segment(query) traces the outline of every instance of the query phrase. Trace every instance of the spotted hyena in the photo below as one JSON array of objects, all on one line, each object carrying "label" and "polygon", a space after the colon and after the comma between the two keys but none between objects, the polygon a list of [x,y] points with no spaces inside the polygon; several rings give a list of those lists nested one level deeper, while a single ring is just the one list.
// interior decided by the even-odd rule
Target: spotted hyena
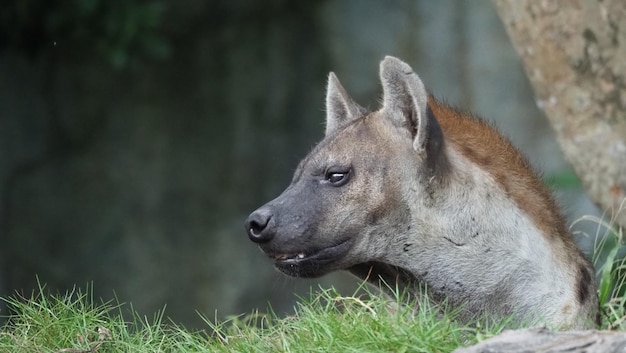
[{"label": "spotted hyena", "polygon": [[289,275],[299,277],[317,277],[336,270],[347,270],[359,277],[375,282],[382,280],[417,294],[426,292],[430,300],[460,307],[463,319],[477,316],[512,317],[529,324],[543,323],[561,328],[589,328],[597,321],[598,309],[593,267],[573,241],[551,195],[521,153],[492,126],[480,119],[436,101],[425,89],[423,83],[407,63],[388,56],[379,64],[383,93],[382,108],[372,113],[353,102],[332,72],[329,76],[326,102],[327,112],[325,137],[299,165],[291,183],[282,194],[252,213],[246,221],[247,234],[275,263],[276,268]]}]

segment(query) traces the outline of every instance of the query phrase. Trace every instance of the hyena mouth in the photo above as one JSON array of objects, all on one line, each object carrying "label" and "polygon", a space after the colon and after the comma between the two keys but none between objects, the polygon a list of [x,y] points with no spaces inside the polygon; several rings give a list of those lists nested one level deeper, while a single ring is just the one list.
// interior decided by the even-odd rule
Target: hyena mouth
[{"label": "hyena mouth", "polygon": [[302,251],[293,253],[280,253],[268,254],[269,257],[275,260],[275,267],[282,272],[288,275],[296,277],[318,277],[332,271],[337,269],[337,263],[347,254],[351,247],[352,239],[347,239],[335,245],[311,252]]},{"label": "hyena mouth", "polygon": [[305,253],[301,252],[302,253],[294,254],[272,254],[268,255],[270,258],[279,261],[291,260],[296,259],[303,259],[307,257]]}]

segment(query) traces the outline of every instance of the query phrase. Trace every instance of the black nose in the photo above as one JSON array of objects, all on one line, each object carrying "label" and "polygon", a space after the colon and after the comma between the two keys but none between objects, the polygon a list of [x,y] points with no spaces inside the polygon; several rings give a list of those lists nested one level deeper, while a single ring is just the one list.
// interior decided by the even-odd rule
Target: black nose
[{"label": "black nose", "polygon": [[249,215],[245,223],[247,233],[251,241],[258,243],[264,243],[270,241],[274,235],[274,231],[273,227],[274,221],[271,210],[264,208],[260,208]]}]

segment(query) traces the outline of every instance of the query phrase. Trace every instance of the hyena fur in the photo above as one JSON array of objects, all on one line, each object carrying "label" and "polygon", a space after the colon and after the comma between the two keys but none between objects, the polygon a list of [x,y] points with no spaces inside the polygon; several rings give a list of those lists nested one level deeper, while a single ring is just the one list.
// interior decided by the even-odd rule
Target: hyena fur
[{"label": "hyena fur", "polygon": [[329,74],[326,103],[327,113],[325,137],[300,163],[290,184],[282,194],[252,213],[245,222],[248,235],[275,263],[275,267],[290,276],[315,277],[337,270],[347,270],[359,277],[374,282],[381,280],[419,296],[425,290],[429,299],[460,308],[462,321],[478,317],[511,318],[526,325],[545,324],[557,329],[592,328],[599,318],[593,267],[572,239],[550,193],[518,150],[488,123],[438,102],[426,91],[422,82],[409,65],[393,57],[387,57],[379,64],[383,92],[382,109],[370,113],[350,98],[333,73]]}]

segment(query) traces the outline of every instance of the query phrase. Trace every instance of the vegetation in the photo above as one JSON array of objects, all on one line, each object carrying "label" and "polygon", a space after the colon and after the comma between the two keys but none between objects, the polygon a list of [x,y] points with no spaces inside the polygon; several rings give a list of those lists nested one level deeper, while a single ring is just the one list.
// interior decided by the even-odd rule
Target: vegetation
[{"label": "vegetation", "polygon": [[[43,288],[29,298],[12,298],[7,300],[12,314],[4,328],[0,332],[0,351],[40,352],[269,352],[449,352],[463,344],[469,344],[498,333],[501,325],[464,327],[456,323],[454,311],[441,314],[440,308],[424,306],[418,312],[404,305],[398,305],[378,296],[368,296],[367,291],[361,290],[359,295],[344,297],[331,289],[323,290],[298,304],[295,316],[279,318],[272,314],[254,314],[216,323],[206,318],[207,330],[191,332],[171,322],[165,322],[163,312],[157,313],[153,318],[139,317],[128,306],[108,303],[95,305],[90,291],[71,291],[65,295],[48,296]],[[133,319],[125,320],[123,314],[129,308]],[[399,293],[398,301],[404,300]]]},{"label": "vegetation", "polygon": [[160,32],[166,7],[165,0],[94,0],[72,1],[38,0],[14,0],[6,3],[0,12],[0,31],[5,37],[0,36],[0,53],[5,49],[12,48],[29,54],[34,57],[58,47],[67,50],[74,47],[83,52],[105,58],[115,68],[124,68],[133,60],[166,58],[169,53],[169,44]]},{"label": "vegetation", "polygon": [[598,293],[602,310],[603,318],[602,327],[609,329],[626,329],[626,311],[625,307],[626,301],[626,245],[623,230],[615,221],[622,212],[626,212],[626,198],[618,210],[614,211],[608,222],[601,218],[590,216],[583,217],[576,222],[589,221],[598,224],[596,234],[592,235],[595,242],[592,260],[597,271],[597,277],[599,281]]}]

